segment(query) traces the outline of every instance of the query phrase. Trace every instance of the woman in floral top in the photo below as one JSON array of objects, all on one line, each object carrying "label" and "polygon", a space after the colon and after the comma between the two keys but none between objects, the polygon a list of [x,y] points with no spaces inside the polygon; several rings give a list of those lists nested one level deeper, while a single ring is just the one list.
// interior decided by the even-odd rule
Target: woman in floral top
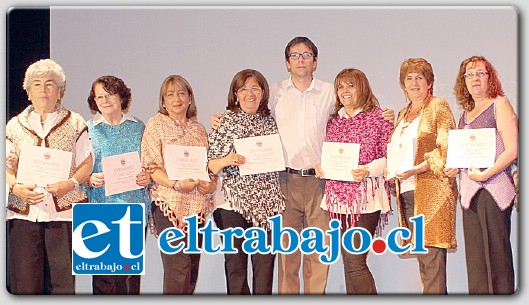
[{"label": "woman in floral top", "polygon": [[[386,149],[389,136],[393,128],[393,124],[389,121],[384,119],[378,101],[372,92],[367,78],[363,72],[357,69],[349,68],[341,71],[336,77],[334,83],[336,98],[335,111],[327,125],[326,142],[355,143],[360,144],[359,159],[359,165],[351,171],[353,181],[326,180],[325,192],[321,207],[329,211],[331,218],[340,220],[342,225],[342,233],[352,227],[361,227],[366,229],[373,235],[380,235],[381,231],[387,220],[387,213],[391,211],[389,189],[384,179],[383,174],[386,164]],[[347,294],[377,294],[375,282],[367,264],[367,252],[362,254],[350,253],[342,247],[342,253]],[[325,174],[319,164],[316,168],[316,176],[324,178]],[[360,247],[361,238],[355,233],[354,242],[355,249]]]},{"label": "woman in floral top", "polygon": [[[271,115],[268,107],[269,89],[267,81],[261,73],[255,70],[246,69],[241,71],[234,76],[229,91],[227,111],[222,116],[220,125],[209,136],[208,140],[210,148],[208,155],[209,162],[208,167],[215,174],[222,172],[222,188],[224,203],[218,206],[213,215],[217,226],[221,229],[238,227],[245,229],[252,227],[260,227],[268,230],[268,241],[270,237],[268,218],[276,215],[283,211],[285,206],[284,197],[281,192],[278,172],[272,172],[240,176],[239,165],[245,164],[245,157],[236,153],[234,147],[234,139],[277,134],[278,130],[274,119]],[[235,254],[225,254],[225,268],[228,294],[250,294],[247,276],[248,256],[242,249],[243,238],[234,238],[234,246],[239,252]],[[272,289],[275,254],[261,254],[257,253],[252,255],[253,279],[253,294],[272,294]]]},{"label": "woman in floral top", "polygon": [[[167,174],[164,162],[164,154],[167,144],[207,147],[207,133],[203,125],[196,120],[197,113],[193,91],[189,83],[182,77],[178,75],[171,75],[164,80],[160,89],[159,112],[149,119],[146,125],[141,145],[141,158],[144,167],[148,168],[155,185],[151,190],[153,226],[156,232],[161,232],[168,227],[177,227],[186,232],[186,223],[182,219],[188,216],[197,215],[199,219],[199,223],[203,225],[209,206],[208,202],[217,185],[214,179],[210,182],[188,178],[183,180],[170,180]],[[161,253],[164,270],[163,294],[193,294],[198,276],[200,254],[186,254],[181,251],[174,254]],[[201,233],[199,234],[199,247],[202,243]]]}]

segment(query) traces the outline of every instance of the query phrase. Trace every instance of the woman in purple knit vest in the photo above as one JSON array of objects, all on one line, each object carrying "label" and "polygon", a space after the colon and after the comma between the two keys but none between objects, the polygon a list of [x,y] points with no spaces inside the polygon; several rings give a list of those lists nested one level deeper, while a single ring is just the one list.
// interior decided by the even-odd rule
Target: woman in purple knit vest
[{"label": "woman in purple knit vest", "polygon": [[[386,166],[386,157],[387,143],[393,127],[392,122],[384,119],[377,99],[372,92],[367,78],[363,72],[357,69],[349,68],[341,71],[336,77],[334,83],[336,98],[335,110],[327,124],[325,142],[355,143],[360,144],[358,167],[351,169],[351,181],[327,180],[325,184],[325,191],[321,206],[324,210],[329,211],[331,218],[341,220],[342,235],[347,229],[354,227],[361,227],[367,229],[371,235],[380,235],[381,231],[387,220],[387,213],[391,211],[389,186],[382,175]],[[342,253],[347,294],[377,294],[375,282],[367,264],[367,252],[362,254],[350,253],[342,247]],[[326,177],[319,163],[316,167],[316,176],[322,178]],[[355,249],[360,247],[361,238],[355,233],[354,242]]]},{"label": "woman in purple knit vest", "polygon": [[517,158],[518,144],[518,122],[516,114],[504,93],[496,70],[488,60],[481,56],[473,56],[462,61],[454,88],[456,99],[463,109],[458,125],[458,129],[496,128],[496,154],[494,166],[484,169],[471,168],[467,169],[459,169],[445,168],[445,174],[455,177],[459,172],[460,201],[463,208],[463,221],[469,294],[514,294],[515,288],[513,258],[510,240],[511,216],[515,195],[515,188],[510,168]]}]

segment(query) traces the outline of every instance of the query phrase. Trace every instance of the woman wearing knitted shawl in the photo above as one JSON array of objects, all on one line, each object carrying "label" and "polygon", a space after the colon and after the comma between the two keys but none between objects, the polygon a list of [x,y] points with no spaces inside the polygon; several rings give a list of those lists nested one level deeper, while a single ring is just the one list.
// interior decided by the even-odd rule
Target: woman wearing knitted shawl
[{"label": "woman wearing knitted shawl", "polygon": [[[325,194],[321,204],[322,208],[329,211],[331,218],[340,220],[342,225],[342,233],[351,227],[361,227],[367,229],[371,235],[380,234],[383,227],[387,221],[387,213],[391,211],[389,188],[383,177],[383,172],[386,165],[386,152],[387,144],[393,125],[390,121],[384,119],[378,101],[372,92],[367,78],[362,71],[352,68],[342,70],[336,77],[334,83],[336,98],[335,111],[327,125],[326,142],[355,143],[360,144],[359,160],[358,167],[351,169],[352,181],[326,180]],[[377,290],[373,277],[367,265],[367,252],[362,254],[350,253],[342,247],[342,253],[347,294],[376,294]],[[325,174],[319,164],[316,168],[316,176],[324,178]],[[355,233],[354,244],[356,248],[360,248],[361,238]]]}]

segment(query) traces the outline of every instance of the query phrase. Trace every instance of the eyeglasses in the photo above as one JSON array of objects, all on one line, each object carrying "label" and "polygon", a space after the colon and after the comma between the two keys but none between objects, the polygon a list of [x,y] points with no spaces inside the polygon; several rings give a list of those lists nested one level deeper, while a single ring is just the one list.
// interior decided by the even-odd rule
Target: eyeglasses
[{"label": "eyeglasses", "polygon": [[482,71],[477,71],[475,72],[468,72],[463,74],[463,77],[466,79],[473,77],[472,78],[477,76],[478,78],[482,78],[489,74],[488,72]]},{"label": "eyeglasses", "polygon": [[253,87],[249,88],[245,87],[241,87],[237,92],[244,95],[248,94],[250,92],[254,93],[252,94],[257,94],[261,93],[262,89],[263,88],[257,87]]},{"label": "eyeglasses", "polygon": [[117,97],[119,95],[115,94],[108,94],[104,95],[99,95],[94,98],[96,102],[101,102],[105,99],[114,101]]},{"label": "eyeglasses", "polygon": [[303,52],[305,53],[290,53],[289,56],[291,59],[295,59],[296,60],[300,58],[301,55],[304,59],[309,59],[313,57],[314,55],[314,54],[307,52]]}]

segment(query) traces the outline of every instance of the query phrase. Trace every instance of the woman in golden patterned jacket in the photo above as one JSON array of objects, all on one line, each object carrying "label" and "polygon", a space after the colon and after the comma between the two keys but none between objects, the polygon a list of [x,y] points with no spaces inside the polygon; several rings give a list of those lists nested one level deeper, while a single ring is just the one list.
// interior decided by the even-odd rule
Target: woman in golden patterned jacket
[{"label": "woman in golden patterned jacket", "polygon": [[[446,261],[447,249],[456,248],[456,207],[457,193],[455,179],[447,176],[443,173],[447,150],[448,138],[448,130],[455,128],[455,121],[451,110],[448,104],[444,99],[433,96],[434,73],[430,63],[423,58],[409,58],[402,63],[400,69],[400,84],[409,103],[399,113],[397,121],[391,137],[391,142],[410,146],[416,138],[416,150],[413,168],[402,173],[397,173],[395,179],[400,226],[407,227],[413,232],[413,224],[408,218],[424,214],[424,244],[429,253],[417,255],[424,294],[446,294]],[[403,243],[415,243],[412,239]]]},{"label": "woman in golden patterned jacket", "polygon": [[[143,166],[148,169],[155,186],[151,189],[151,196],[153,203],[151,208],[153,225],[155,229],[155,235],[170,227],[176,227],[187,233],[187,224],[183,219],[188,216],[196,215],[200,226],[204,224],[205,217],[208,212],[210,196],[216,190],[216,180],[212,177],[211,181],[195,180],[190,178],[179,180],[169,180],[164,161],[164,153],[168,144],[190,146],[208,146],[206,129],[196,119],[197,111],[192,88],[185,78],[178,75],[171,75],[164,80],[160,88],[159,105],[159,111],[147,121],[141,144],[141,158]],[[164,270],[163,294],[190,294],[194,292],[198,275],[200,254],[187,254],[182,251],[171,255],[160,251]],[[202,245],[202,235],[198,234],[198,246]]]}]

